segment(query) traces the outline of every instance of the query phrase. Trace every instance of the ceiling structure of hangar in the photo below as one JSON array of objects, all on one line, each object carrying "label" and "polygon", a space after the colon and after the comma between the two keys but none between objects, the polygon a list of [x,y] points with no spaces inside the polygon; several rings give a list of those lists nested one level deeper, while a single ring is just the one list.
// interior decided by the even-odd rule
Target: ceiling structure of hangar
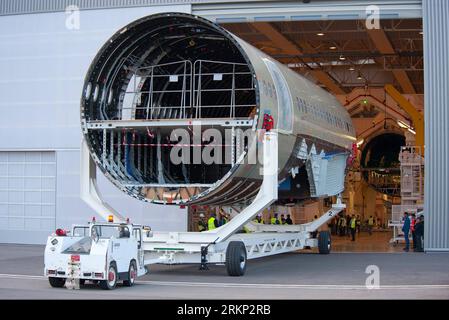
[{"label": "ceiling structure of hangar", "polygon": [[356,88],[364,87],[377,88],[382,87],[387,83],[392,83],[401,92],[405,94],[423,94],[423,46],[422,23],[421,19],[405,19],[403,20],[381,20],[381,29],[367,29],[365,20],[300,21],[238,23],[221,24],[227,29],[258,48],[321,85],[336,95],[348,94]]},{"label": "ceiling structure of hangar", "polygon": [[[395,19],[393,20],[381,20],[380,29],[368,29],[364,20],[277,21],[273,22],[229,23],[222,26],[264,52],[278,60],[335,95],[346,108],[351,115],[358,139],[358,147],[362,150],[369,149],[370,142],[384,135],[398,136],[412,145],[417,141],[414,122],[412,116],[399,106],[397,101],[385,91],[385,84],[392,84],[396,90],[422,114],[423,110],[424,73],[422,19]],[[385,194],[398,195],[398,168],[392,167],[382,173],[374,168],[364,168],[363,172],[370,184],[376,188],[375,178],[381,177],[381,185],[384,189],[377,188],[377,190],[390,190]],[[392,158],[397,159],[398,155],[394,154]]]},{"label": "ceiling structure of hangar", "polygon": [[401,93],[421,112],[423,111],[423,36],[421,19],[391,19],[381,20],[380,29],[368,29],[365,20],[328,20],[306,21],[246,22],[220,24],[225,28],[334,94],[348,110],[354,121],[359,137],[364,138],[385,128],[387,120],[397,129],[402,129],[397,124],[398,120],[413,128],[412,118],[384,91],[385,84],[391,84]]}]

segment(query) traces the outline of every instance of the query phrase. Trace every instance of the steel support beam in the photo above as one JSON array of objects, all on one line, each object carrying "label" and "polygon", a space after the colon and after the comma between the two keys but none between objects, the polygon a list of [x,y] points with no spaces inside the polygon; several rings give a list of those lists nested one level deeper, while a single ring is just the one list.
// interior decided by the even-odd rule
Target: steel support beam
[{"label": "steel support beam", "polygon": [[277,47],[282,50],[283,53],[291,55],[301,55],[302,51],[295,43],[290,40],[273,26],[270,22],[256,22],[251,25],[256,29],[256,30],[266,37],[269,38],[272,43]]},{"label": "steel support beam", "polygon": [[386,92],[396,101],[398,105],[408,113],[412,119],[415,128],[416,134],[416,145],[422,149],[424,146],[424,119],[422,113],[418,112],[415,106],[411,103],[391,85],[387,84],[385,87]]},{"label": "steel support beam", "polygon": [[346,93],[327,73],[321,70],[315,70],[311,71],[312,75],[320,82],[327,87],[331,91],[335,94],[340,95],[345,95]]},{"label": "steel support beam", "polygon": [[403,93],[408,94],[416,94],[416,91],[406,71],[404,70],[398,69],[394,69],[396,70],[392,70],[393,74],[400,85],[403,91]]},{"label": "steel support beam", "polygon": [[[386,34],[383,29],[367,29],[367,32],[372,41],[381,54],[388,55],[392,55],[397,54]],[[406,71],[402,70],[393,70],[392,72],[402,89],[404,94],[416,94],[416,91],[409,77],[408,76]]]},{"label": "steel support beam", "polygon": [[[284,54],[295,56],[300,56],[303,54],[303,50],[301,49],[293,42],[284,35],[272,25],[268,22],[256,22],[251,25],[271,41],[275,46],[281,49]],[[347,94],[332,78],[328,73],[322,70],[315,70],[311,72],[317,80],[324,85],[331,91],[335,94]],[[307,43],[303,43],[304,49],[306,49],[308,53],[313,53],[314,49]]]}]

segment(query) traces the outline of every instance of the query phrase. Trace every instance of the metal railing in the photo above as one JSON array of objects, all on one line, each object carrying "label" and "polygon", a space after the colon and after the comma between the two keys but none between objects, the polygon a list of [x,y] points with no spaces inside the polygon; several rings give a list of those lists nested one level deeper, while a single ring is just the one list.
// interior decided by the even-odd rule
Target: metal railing
[{"label": "metal railing", "polygon": [[243,95],[254,94],[254,80],[251,72],[246,64],[219,61],[199,60],[193,62],[186,60],[156,65],[137,69],[132,76],[127,89],[123,94],[117,107],[117,113],[120,120],[182,119],[223,118],[236,119],[236,109],[244,108],[248,111],[243,113],[249,115],[255,106],[251,98]]},{"label": "metal railing", "polygon": [[[185,118],[187,108],[191,107],[192,73],[192,63],[187,60],[162,64],[137,69],[131,78],[130,82],[118,108],[119,114],[119,118],[123,120],[147,119],[154,119],[167,118],[172,119]],[[172,94],[172,98],[178,98],[179,104],[171,106],[162,106],[161,101],[166,93]],[[175,86],[175,89],[169,89],[170,86]],[[155,89],[155,82],[157,86]]]},{"label": "metal railing", "polygon": [[416,204],[412,205],[392,205],[391,210],[391,216],[389,220],[390,223],[402,223],[403,219],[404,212],[408,212],[410,214],[415,213],[413,214],[417,214],[418,212],[423,210],[423,205],[421,204]]},{"label": "metal railing", "polygon": [[[387,173],[373,169],[367,170],[369,169],[364,169],[364,177],[368,184],[369,184],[377,190],[385,194],[396,196],[400,196],[401,185],[400,172],[398,168],[389,168]],[[384,168],[379,170],[385,170]]]}]

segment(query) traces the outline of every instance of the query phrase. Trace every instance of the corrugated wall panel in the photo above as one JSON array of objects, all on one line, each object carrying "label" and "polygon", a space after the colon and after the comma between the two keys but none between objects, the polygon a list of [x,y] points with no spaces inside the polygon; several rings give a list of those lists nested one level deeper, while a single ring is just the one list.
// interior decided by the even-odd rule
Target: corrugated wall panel
[{"label": "corrugated wall panel", "polygon": [[[215,2],[217,1],[205,0],[2,0],[0,3],[0,15],[24,14],[29,13],[38,13],[47,12],[64,11],[67,6],[72,5],[78,6],[81,10],[86,9],[118,8],[123,7],[130,7],[154,5],[185,4],[211,2]],[[252,1],[265,1],[263,0],[249,0]],[[230,2],[235,1],[239,1],[237,0],[231,0]]]},{"label": "corrugated wall panel", "polygon": [[366,19],[366,8],[371,5],[378,5],[381,19],[399,19],[420,18],[422,14],[421,5],[421,0],[367,0],[347,1],[310,1],[310,3],[304,3],[301,1],[274,1],[258,3],[250,3],[246,0],[239,3],[229,3],[225,2],[219,3],[206,3],[192,5],[192,13],[206,18],[212,21],[222,22],[263,21],[274,21],[343,20]]},{"label": "corrugated wall panel", "polygon": [[[310,3],[304,3],[300,1],[247,0],[130,0],[0,0],[0,15],[6,15],[36,13],[63,11],[70,5],[75,5],[82,9],[95,9],[133,7],[155,5],[190,4],[194,6],[193,12],[213,20],[224,19],[235,19],[235,15],[249,21],[258,20],[269,20],[275,11],[279,20],[290,20],[317,19],[316,15],[318,11],[318,19],[356,19],[365,17],[365,8],[370,5],[378,5],[381,10],[381,17],[412,18],[421,17],[421,0],[372,0],[344,1],[315,0]],[[311,15],[308,10],[315,12]]]},{"label": "corrugated wall panel", "polygon": [[29,13],[38,13],[47,12],[64,11],[67,6],[72,5],[78,6],[82,10],[87,9],[115,8],[154,5],[181,4],[187,4],[199,1],[179,0],[2,0],[0,4],[0,15],[24,14]]},{"label": "corrugated wall panel", "polygon": [[425,251],[449,251],[449,0],[423,0],[424,61],[425,103],[425,118],[426,124],[425,135],[425,171]]}]

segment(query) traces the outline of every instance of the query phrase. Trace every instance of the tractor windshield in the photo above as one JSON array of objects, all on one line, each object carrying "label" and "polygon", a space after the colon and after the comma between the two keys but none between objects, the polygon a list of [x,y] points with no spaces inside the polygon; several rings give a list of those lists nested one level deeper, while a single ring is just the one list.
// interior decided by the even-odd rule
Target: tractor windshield
[{"label": "tractor windshield", "polygon": [[92,243],[92,238],[90,237],[83,237],[82,239],[76,242],[70,246],[65,250],[61,253],[68,254],[90,254],[91,247]]}]

